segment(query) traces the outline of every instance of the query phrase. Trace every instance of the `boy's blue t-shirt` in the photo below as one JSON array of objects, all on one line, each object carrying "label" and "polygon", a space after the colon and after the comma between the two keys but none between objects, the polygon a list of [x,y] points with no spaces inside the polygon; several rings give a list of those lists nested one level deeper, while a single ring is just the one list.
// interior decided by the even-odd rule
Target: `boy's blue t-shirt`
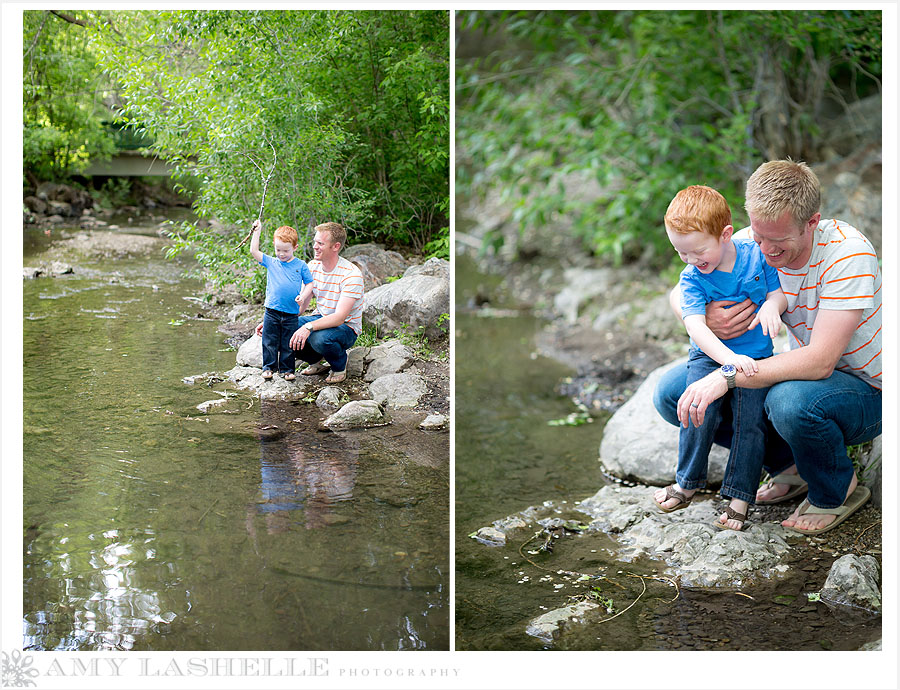
[{"label": "boy's blue t-shirt", "polygon": [[284,262],[264,254],[259,263],[267,268],[267,278],[265,307],[292,314],[299,314],[299,306],[295,300],[300,293],[304,285],[313,282],[313,276],[306,262],[294,256],[290,262]]},{"label": "boy's blue t-shirt", "polygon": [[[709,274],[703,274],[695,266],[689,265],[682,271],[680,279],[682,317],[695,314],[705,314],[706,305],[711,301],[724,300],[739,302],[749,297],[756,305],[756,312],[765,300],[768,293],[781,287],[777,271],[767,264],[759,247],[752,239],[732,239],[736,252],[735,265],[730,273],[715,270]],[[755,358],[768,357],[773,352],[772,339],[763,333],[761,326],[757,325],[752,329],[736,337],[723,342],[734,352]]]}]

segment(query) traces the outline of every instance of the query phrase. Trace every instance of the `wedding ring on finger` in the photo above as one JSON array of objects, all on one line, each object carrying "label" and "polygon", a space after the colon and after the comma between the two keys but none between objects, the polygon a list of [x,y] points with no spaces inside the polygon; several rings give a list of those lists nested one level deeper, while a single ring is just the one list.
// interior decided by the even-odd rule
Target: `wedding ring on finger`
[{"label": "wedding ring on finger", "polygon": [[692,403],[691,403],[690,407],[693,408],[698,408],[699,406],[698,404]]}]

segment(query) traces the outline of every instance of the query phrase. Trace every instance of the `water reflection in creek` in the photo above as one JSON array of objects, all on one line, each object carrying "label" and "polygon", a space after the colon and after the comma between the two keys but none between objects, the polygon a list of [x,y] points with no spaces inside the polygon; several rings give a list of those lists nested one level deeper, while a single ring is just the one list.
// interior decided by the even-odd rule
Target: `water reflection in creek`
[{"label": "water reflection in creek", "polygon": [[117,259],[113,268],[82,259],[74,276],[24,282],[24,376],[23,397],[24,649],[235,650],[446,649],[449,645],[448,581],[448,435],[418,431],[412,418],[381,429],[335,433],[316,431],[323,413],[310,403],[265,403],[246,393],[236,393],[228,407],[205,416],[195,406],[218,396],[224,384],[189,386],[180,381],[185,376],[231,368],[235,359],[201,306],[184,298],[198,292],[199,284],[181,278],[182,267],[156,259]]}]

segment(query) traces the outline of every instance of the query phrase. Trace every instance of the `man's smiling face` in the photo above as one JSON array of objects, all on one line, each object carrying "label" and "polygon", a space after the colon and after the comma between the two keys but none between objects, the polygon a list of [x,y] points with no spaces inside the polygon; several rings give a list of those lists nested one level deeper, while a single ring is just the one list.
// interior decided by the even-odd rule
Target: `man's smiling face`
[{"label": "man's smiling face", "polygon": [[792,218],[789,211],[785,211],[777,220],[762,220],[750,213],[751,234],[763,253],[766,261],[771,267],[798,269],[805,267],[811,254],[812,248],[813,234],[818,225],[820,214],[816,214],[801,229]]}]

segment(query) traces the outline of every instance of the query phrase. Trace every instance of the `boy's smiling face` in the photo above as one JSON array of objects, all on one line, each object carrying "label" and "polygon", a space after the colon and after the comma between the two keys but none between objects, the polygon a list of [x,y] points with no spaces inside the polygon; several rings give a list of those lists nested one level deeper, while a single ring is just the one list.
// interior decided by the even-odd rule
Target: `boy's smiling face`
[{"label": "boy's smiling face", "polygon": [[292,243],[274,239],[274,245],[276,258],[285,263],[290,262],[293,258],[295,249]]},{"label": "boy's smiling face", "polygon": [[717,268],[724,257],[726,244],[730,242],[733,230],[732,226],[727,226],[720,237],[716,238],[704,232],[696,232],[680,233],[671,231],[667,228],[667,234],[671,243],[678,253],[682,261],[694,266],[704,274],[709,274]]}]

